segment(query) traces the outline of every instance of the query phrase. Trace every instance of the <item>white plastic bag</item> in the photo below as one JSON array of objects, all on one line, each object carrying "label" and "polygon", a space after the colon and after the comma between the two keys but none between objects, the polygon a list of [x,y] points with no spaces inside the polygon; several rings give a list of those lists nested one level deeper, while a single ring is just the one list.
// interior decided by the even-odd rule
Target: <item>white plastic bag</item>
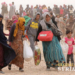
[{"label": "white plastic bag", "polygon": [[64,39],[63,38],[60,42],[63,52],[68,53],[68,47],[69,49],[68,44],[66,44]]},{"label": "white plastic bag", "polygon": [[25,39],[23,42],[23,56],[26,61],[30,61],[33,57],[33,52],[31,48]]},{"label": "white plastic bag", "polygon": [[60,44],[62,48],[63,53],[65,57],[65,60],[67,58],[68,50],[69,46],[68,48],[68,44],[65,43],[65,39],[62,39],[60,42]]}]

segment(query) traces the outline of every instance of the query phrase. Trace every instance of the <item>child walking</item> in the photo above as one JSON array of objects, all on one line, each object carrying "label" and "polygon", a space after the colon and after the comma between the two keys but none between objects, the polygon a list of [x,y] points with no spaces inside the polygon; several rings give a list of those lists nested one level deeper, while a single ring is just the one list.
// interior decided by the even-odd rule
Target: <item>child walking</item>
[{"label": "child walking", "polygon": [[72,37],[72,32],[73,34],[72,30],[67,30],[66,33],[67,37],[65,38],[65,42],[68,44],[69,48],[68,48],[67,61],[67,66],[69,66],[69,61],[71,58],[71,64],[72,68],[74,65],[73,52],[73,45],[75,45],[74,39]]}]

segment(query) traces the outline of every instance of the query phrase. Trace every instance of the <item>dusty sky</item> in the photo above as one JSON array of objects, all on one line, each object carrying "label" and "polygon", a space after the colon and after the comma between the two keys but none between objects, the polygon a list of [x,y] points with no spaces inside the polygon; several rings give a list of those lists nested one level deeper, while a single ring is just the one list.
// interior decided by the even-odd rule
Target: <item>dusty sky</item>
[{"label": "dusty sky", "polygon": [[[35,6],[36,4],[41,5],[45,4],[46,5],[51,7],[52,9],[53,7],[53,5],[56,4],[60,6],[60,5],[67,4],[68,5],[69,4],[74,6],[75,8],[75,0],[0,0],[0,3],[5,2],[8,4],[8,10],[9,8],[9,3],[14,2],[15,2],[16,9],[18,10],[19,9],[19,5],[22,4],[24,8],[25,8],[28,3],[31,7],[31,5]],[[1,8],[1,4],[0,7]],[[1,9],[0,10],[1,13]]]}]

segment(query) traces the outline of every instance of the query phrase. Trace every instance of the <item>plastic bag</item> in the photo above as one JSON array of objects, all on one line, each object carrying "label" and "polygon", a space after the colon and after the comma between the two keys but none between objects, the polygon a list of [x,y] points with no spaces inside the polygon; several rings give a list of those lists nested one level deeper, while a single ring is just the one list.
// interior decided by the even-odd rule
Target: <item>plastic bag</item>
[{"label": "plastic bag", "polygon": [[34,59],[35,65],[39,65],[41,61],[41,53],[40,49],[36,44],[34,54]]},{"label": "plastic bag", "polygon": [[69,53],[68,52],[68,47],[69,49],[68,44],[66,44],[64,39],[63,38],[60,42],[63,52]]},{"label": "plastic bag", "polygon": [[67,58],[68,50],[69,46],[68,48],[68,44],[65,43],[65,39],[62,39],[60,42],[60,44],[62,48],[63,53],[65,57],[65,60]]},{"label": "plastic bag", "polygon": [[26,61],[30,61],[33,57],[33,52],[31,48],[25,39],[23,42],[23,47],[24,45],[23,50],[23,56]]}]

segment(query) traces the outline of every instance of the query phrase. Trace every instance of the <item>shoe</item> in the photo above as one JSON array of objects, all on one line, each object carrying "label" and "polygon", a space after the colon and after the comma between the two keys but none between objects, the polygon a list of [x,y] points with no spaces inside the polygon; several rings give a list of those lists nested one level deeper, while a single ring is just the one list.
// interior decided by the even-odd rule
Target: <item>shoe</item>
[{"label": "shoe", "polygon": [[0,73],[4,74],[3,70],[2,72],[1,70]]},{"label": "shoe", "polygon": [[53,67],[54,69],[58,71],[58,67]]},{"label": "shoe", "polygon": [[50,68],[45,69],[48,71],[50,71]]},{"label": "shoe", "polygon": [[21,72],[23,72],[25,71],[21,68],[19,68],[20,73]]},{"label": "shoe", "polygon": [[45,70],[50,71],[50,67],[46,67],[48,68]]},{"label": "shoe", "polygon": [[54,67],[56,68],[54,69],[58,71],[58,67]]},{"label": "shoe", "polygon": [[9,64],[8,67],[9,70],[11,70],[11,64]]}]

